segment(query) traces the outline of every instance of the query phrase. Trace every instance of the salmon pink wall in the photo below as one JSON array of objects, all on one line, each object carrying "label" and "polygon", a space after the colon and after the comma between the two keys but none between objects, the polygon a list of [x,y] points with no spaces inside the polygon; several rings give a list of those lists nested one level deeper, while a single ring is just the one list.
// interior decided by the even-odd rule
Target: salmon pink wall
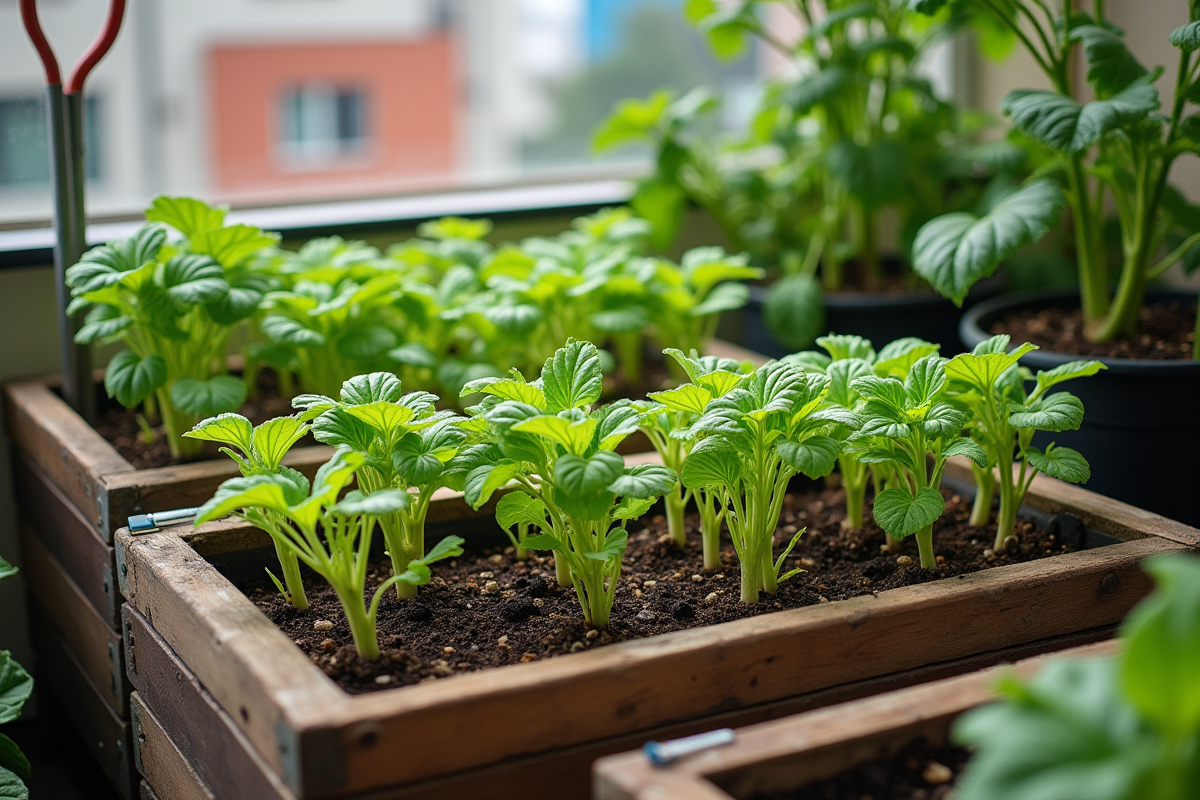
[{"label": "salmon pink wall", "polygon": [[[449,175],[453,172],[461,107],[452,38],[444,33],[413,40],[263,45],[214,47],[208,52],[214,188],[227,195],[343,192],[349,188],[359,190],[384,189],[417,179]],[[371,144],[362,152],[314,169],[291,168],[279,149],[281,97],[287,90],[313,81],[364,89],[367,99],[367,126]]]}]

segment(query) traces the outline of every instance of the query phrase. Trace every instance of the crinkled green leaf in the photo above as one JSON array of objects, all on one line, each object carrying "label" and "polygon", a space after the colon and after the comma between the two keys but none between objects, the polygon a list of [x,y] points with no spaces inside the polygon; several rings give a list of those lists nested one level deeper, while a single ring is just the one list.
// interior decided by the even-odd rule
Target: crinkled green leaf
[{"label": "crinkled green leaf", "polygon": [[253,431],[253,427],[250,421],[242,415],[234,413],[225,413],[217,416],[205,419],[195,425],[192,430],[184,433],[182,437],[215,442],[235,446],[244,454],[250,454]]},{"label": "crinkled green leaf", "polygon": [[350,359],[363,361],[378,357],[395,348],[398,342],[397,334],[386,326],[369,324],[356,326],[338,338],[336,344],[338,354]]},{"label": "crinkled green leaf", "polygon": [[948,361],[945,366],[946,374],[950,379],[964,382],[987,395],[1006,371],[1018,363],[1019,359],[1027,353],[1037,349],[1035,345],[1026,343],[1008,353],[1002,349],[1007,346],[1008,336],[986,340],[982,345],[999,345],[999,351],[983,353],[961,354]]},{"label": "crinkled green leaf", "polygon": [[682,467],[680,477],[684,486],[691,489],[719,486],[736,486],[741,476],[741,456],[733,445],[721,438],[708,438],[700,441],[688,455]]},{"label": "crinkled green leaf", "polygon": [[771,333],[785,345],[798,350],[809,346],[825,328],[825,312],[820,285],[811,276],[799,274],[785,276],[775,281],[769,289],[764,310],[764,318]]},{"label": "crinkled green leaf", "polygon": [[368,374],[359,375],[349,379],[343,383],[340,394],[343,402],[354,405],[364,405],[379,402],[398,402],[403,395],[401,381],[394,374],[387,372],[376,372]]},{"label": "crinkled green leaf", "polygon": [[1144,119],[1159,108],[1159,94],[1147,76],[1143,76],[1108,98],[1082,104],[1070,97],[1053,91],[1020,89],[1011,92],[1001,100],[1001,110],[1013,119],[1014,126],[1023,133],[1052,148],[1067,153],[1078,153],[1093,145],[1107,132]]},{"label": "crinkled green leaf", "polygon": [[897,410],[906,409],[908,397],[903,382],[893,377],[881,377],[874,375],[865,375],[851,381],[850,387],[861,396]]},{"label": "crinkled green leaf", "polygon": [[558,459],[554,466],[554,502],[567,514],[585,520],[593,521],[602,519],[614,504],[615,494],[607,488],[624,472],[624,462],[622,456],[609,451],[599,451],[588,458],[567,454]]},{"label": "crinkled green leaf", "polygon": [[880,350],[872,365],[877,375],[894,377],[904,380],[913,364],[920,359],[939,352],[940,346],[914,337],[905,337],[889,343]]},{"label": "crinkled green leaf", "polygon": [[491,497],[495,491],[505,486],[514,478],[522,473],[523,469],[520,463],[506,459],[494,464],[486,464],[473,469],[466,477],[465,481],[464,498],[473,509],[480,509]]},{"label": "crinkled green leaf", "polygon": [[29,800],[29,792],[23,781],[17,774],[3,767],[0,767],[0,800]]},{"label": "crinkled green leaf", "polygon": [[1078,484],[1086,483],[1090,478],[1090,466],[1082,454],[1070,448],[1051,445],[1043,453],[1032,447],[1026,457],[1030,465],[1047,475],[1068,482]]},{"label": "crinkled green leaf", "polygon": [[221,484],[212,498],[201,506],[197,515],[196,524],[222,518],[238,510],[249,508],[267,509],[286,514],[290,506],[303,502],[304,498],[296,496],[294,483],[277,475],[260,474],[230,479]]},{"label": "crinkled green leaf", "polygon": [[1190,22],[1173,30],[1169,37],[1170,43],[1176,47],[1186,52],[1193,52],[1200,49],[1200,20]]},{"label": "crinkled green leaf", "polygon": [[402,510],[409,506],[411,499],[407,492],[397,489],[383,489],[368,494],[358,491],[351,491],[341,501],[330,507],[329,512],[343,516],[360,516],[364,515],[381,516]]},{"label": "crinkled green leaf", "polygon": [[[31,780],[32,772],[29,760],[21,751],[17,744],[4,734],[0,734],[0,770],[6,770],[14,774],[21,780],[27,782]],[[0,787],[4,786],[0,782]]]},{"label": "crinkled green leaf", "polygon": [[133,319],[112,306],[101,305],[94,308],[88,315],[84,325],[80,327],[75,336],[75,342],[79,344],[89,344],[115,336],[130,327],[133,323]]},{"label": "crinkled green leaf", "polygon": [[228,375],[222,375],[203,380],[187,377],[178,378],[171,386],[170,393],[172,403],[179,409],[189,414],[202,417],[214,416],[221,413],[235,410],[244,402],[246,394],[246,386],[244,381]]},{"label": "crinkled green leaf", "polygon": [[986,215],[979,217],[967,212],[949,213],[931,220],[919,230],[913,245],[913,269],[941,294],[961,304],[972,285],[993,273],[998,266],[1022,248],[1039,241],[1058,220],[1065,205],[1063,191],[1050,180],[1036,180],[1017,190],[995,205]]},{"label": "crinkled green leaf", "polygon": [[745,306],[749,298],[749,289],[745,284],[730,282],[721,284],[715,287],[705,296],[704,300],[691,309],[690,315],[694,317],[707,316],[741,308]]},{"label": "crinkled green leaf", "polygon": [[620,496],[638,499],[653,499],[665,494],[675,487],[678,479],[675,473],[670,468],[654,465],[637,465],[625,468],[625,472],[608,486],[608,490]]},{"label": "crinkled green leaf", "polygon": [[678,388],[649,394],[650,399],[665,406],[670,411],[702,414],[712,398],[712,394],[702,387],[692,384],[684,384]]},{"label": "crinkled green leaf", "polygon": [[527,404],[540,409],[544,409],[546,404],[544,393],[537,385],[509,378],[488,377],[472,381],[464,386],[459,395],[464,397],[471,394],[480,393],[495,396],[505,400],[510,400]]},{"label": "crinkled green leaf", "polygon": [[881,528],[895,538],[905,538],[932,524],[941,516],[945,507],[944,499],[937,490],[927,487],[920,487],[914,497],[906,489],[896,488],[885,489],[876,496],[873,509],[874,518]]},{"label": "crinkled green leaf", "polygon": [[583,556],[590,559],[605,562],[621,558],[628,546],[628,535],[626,529],[621,528],[608,532],[602,546],[596,551],[584,551]]},{"label": "crinkled green leaf", "polygon": [[529,550],[549,550],[557,552],[569,552],[568,548],[557,538],[550,534],[537,534],[526,537],[522,542],[522,547]]},{"label": "crinkled green leaf", "polygon": [[627,496],[621,498],[613,512],[612,518],[617,521],[641,518],[656,502],[657,498],[647,498],[643,499]]},{"label": "crinkled green leaf", "polygon": [[562,446],[570,453],[583,456],[590,445],[598,424],[597,419],[585,417],[577,420],[573,420],[557,416],[541,415],[518,423],[512,426],[511,431],[539,436],[550,440]]},{"label": "crinkled green leaf", "polygon": [[841,447],[837,441],[827,436],[812,436],[801,442],[781,441],[776,444],[776,450],[785,463],[810,478],[820,478],[831,474]]},{"label": "crinkled green leaf", "polygon": [[848,191],[868,208],[879,208],[899,198],[910,185],[908,170],[909,153],[905,148],[892,139],[880,139],[865,145],[846,137],[834,143],[828,153],[828,164],[831,175]]},{"label": "crinkled green leaf", "polygon": [[829,353],[830,358],[834,361],[858,358],[872,363],[876,357],[876,353],[869,340],[856,335],[828,334],[815,339],[816,344]]},{"label": "crinkled green leaf", "polygon": [[947,378],[944,359],[937,355],[930,355],[916,361],[912,366],[905,380],[904,386],[907,397],[907,406],[915,408],[932,402],[946,384]]},{"label": "crinkled green leaf", "polygon": [[546,506],[541,500],[521,491],[515,491],[502,496],[497,504],[495,514],[497,523],[503,528],[509,529],[521,524],[535,525],[541,527],[545,525],[547,514]]},{"label": "crinkled green leaf", "polygon": [[1038,387],[1043,393],[1048,389],[1062,382],[1081,377],[1088,377],[1108,368],[1100,361],[1074,361],[1056,367],[1047,371],[1039,371],[1036,376]]},{"label": "crinkled green leaf", "polygon": [[279,466],[291,447],[308,433],[308,427],[298,417],[288,417],[274,418],[254,428],[251,440],[251,448],[254,455],[266,466],[275,467]]},{"label": "crinkled green leaf", "polygon": [[1065,392],[1058,392],[1038,399],[1021,407],[1013,406],[1013,412],[1009,417],[1009,423],[1018,428],[1030,428],[1053,432],[1078,429],[1083,420],[1084,410],[1082,402],[1072,394]]},{"label": "crinkled green leaf", "polygon": [[574,341],[559,350],[545,362],[542,372],[543,389],[548,410],[554,413],[565,409],[586,407],[599,400],[603,386],[600,353],[594,344],[582,341]]},{"label": "crinkled green leaf", "polygon": [[179,254],[167,261],[162,268],[162,284],[170,298],[178,303],[192,305],[213,302],[226,295],[229,289],[224,270],[219,263],[207,256],[195,254]]},{"label": "crinkled green leaf", "polygon": [[189,238],[199,232],[219,228],[223,226],[227,211],[226,207],[214,207],[194,198],[181,196],[173,197],[160,195],[155,197],[145,215],[147,221],[164,223],[176,229],[184,236]]},{"label": "crinkled green leaf", "polygon": [[31,695],[33,687],[33,680],[23,667],[15,661],[8,650],[0,650],[0,724],[12,722],[19,718],[23,707]]},{"label": "crinkled green leaf", "polygon": [[278,314],[272,314],[266,316],[260,325],[262,332],[274,342],[292,345],[298,347],[318,347],[326,344],[326,339],[320,332],[307,327],[295,320]]},{"label": "crinkled green leaf", "polygon": [[970,458],[979,468],[984,469],[989,466],[990,460],[985,450],[973,440],[968,438],[959,438],[950,442],[942,451],[943,457],[964,456]]},{"label": "crinkled green leaf", "polygon": [[1088,67],[1087,81],[1094,86],[1099,97],[1108,97],[1124,89],[1135,81],[1147,75],[1148,71],[1129,50],[1122,36],[1110,28],[1097,25],[1084,25],[1072,28],[1071,33],[1072,38],[1082,42]]},{"label": "crinkled green leaf", "polygon": [[927,439],[934,439],[956,435],[967,422],[967,415],[947,403],[938,403],[929,409],[920,425],[923,433]]},{"label": "crinkled green leaf", "polygon": [[9,563],[2,558],[0,558],[0,580],[10,577],[18,573],[18,569],[13,565]]},{"label": "crinkled green leaf", "polygon": [[342,407],[334,407],[323,412],[312,421],[311,428],[314,438],[323,444],[334,446],[348,446],[359,452],[367,452],[377,435],[373,427],[349,414]]},{"label": "crinkled green leaf", "polygon": [[139,404],[165,383],[167,376],[167,367],[165,361],[157,355],[138,356],[130,350],[125,350],[116,354],[109,363],[105,373],[105,387],[109,397],[114,397],[124,407],[131,408]]},{"label": "crinkled green leaf", "polygon": [[235,267],[247,258],[266,248],[279,244],[279,235],[264,233],[260,228],[240,224],[200,231],[189,237],[189,243],[193,252],[209,255],[226,267]]}]

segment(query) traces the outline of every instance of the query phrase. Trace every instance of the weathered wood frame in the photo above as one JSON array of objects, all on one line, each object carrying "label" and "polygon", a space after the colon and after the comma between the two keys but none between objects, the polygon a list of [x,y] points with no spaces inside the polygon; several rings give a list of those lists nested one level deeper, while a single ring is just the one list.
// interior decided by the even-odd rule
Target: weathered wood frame
[{"label": "weathered wood frame", "polygon": [[688,756],[666,767],[656,767],[640,752],[630,752],[602,759],[593,766],[594,800],[735,800],[761,793],[793,790],[895,752],[909,742],[924,737],[934,742],[944,742],[955,717],[994,698],[993,685],[1001,675],[1014,673],[1028,679],[1050,659],[1110,656],[1119,650],[1119,642],[1111,640],[851,702],[741,729],[732,744]]},{"label": "weathered wood frame", "polygon": [[[133,775],[129,723],[129,689],[120,659],[120,600],[114,577],[116,566],[112,535],[131,515],[198,505],[209,498],[222,481],[239,474],[229,458],[151,469],[137,469],[65,403],[56,391],[56,376],[13,382],[3,387],[4,415],[13,446],[12,461],[25,561],[35,564],[40,576],[29,585],[41,614],[40,621],[51,625],[38,639],[67,656],[75,669],[46,669],[46,685],[82,710],[74,717],[100,762],[123,796],[132,800],[140,788],[126,779]],[[311,476],[333,451],[326,446],[313,446],[294,449],[284,462]],[[712,343],[709,352],[761,363],[764,357],[719,340]],[[476,515],[460,503],[438,507],[453,519]],[[109,713],[99,713],[96,704],[103,704]],[[103,373],[97,372],[97,386],[102,385]]]},{"label": "weathered wood frame", "polygon": [[[1123,543],[852,599],[616,645],[541,662],[505,667],[357,697],[346,695],[204,558],[266,542],[260,534],[226,522],[192,532],[117,536],[118,569],[125,597],[298,798],[332,797],[409,784],[556,750],[710,718],[892,674],[1040,641],[1052,648],[1054,639],[1115,624],[1151,587],[1138,565],[1148,555],[1200,546],[1200,531],[1040,476],[1027,495],[1027,505],[1050,513],[1073,512],[1089,526],[1121,538]],[[136,645],[129,659],[135,672]]]}]

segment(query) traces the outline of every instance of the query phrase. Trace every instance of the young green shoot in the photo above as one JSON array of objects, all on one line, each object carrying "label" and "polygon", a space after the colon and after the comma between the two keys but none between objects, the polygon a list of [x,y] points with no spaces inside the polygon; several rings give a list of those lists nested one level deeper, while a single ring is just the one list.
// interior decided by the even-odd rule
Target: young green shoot
[{"label": "young green shoot", "polygon": [[196,524],[236,513],[294,551],[298,559],[330,584],[343,607],[359,656],[368,661],[380,660],[376,621],[379,604],[385,592],[394,585],[418,586],[431,580],[429,566],[439,560],[461,555],[462,538],[448,536],[427,554],[412,560],[375,589],[368,603],[364,596],[374,528],[379,521],[410,506],[409,493],[391,487],[369,492],[351,491],[339,502],[339,496],[369,458],[342,445],[318,471],[311,485],[303,477],[279,472],[231,479],[220,485],[214,497],[201,507]]},{"label": "young green shoot", "polygon": [[[221,443],[220,451],[235,461],[244,477],[272,474],[283,475],[293,482],[300,482],[304,478],[298,471],[283,465],[282,461],[292,446],[308,433],[309,426],[296,417],[283,417],[270,420],[256,427],[246,418],[238,414],[226,413],[199,422],[192,430],[183,434],[184,438]],[[310,607],[305,593],[297,555],[286,541],[273,538],[283,577],[282,583],[268,569],[267,573],[282,595],[300,611]],[[264,509],[263,514],[271,515],[278,512]]]},{"label": "young green shoot", "polygon": [[833,470],[840,444],[828,434],[832,417],[819,409],[828,391],[828,378],[822,374],[806,373],[782,362],[770,362],[738,380],[736,387],[707,403],[704,412],[684,435],[699,439],[685,460],[680,477],[685,488],[712,490],[726,511],[725,518],[741,569],[741,601],[758,602],[760,591],[776,592],[778,584],[803,570],[795,569],[781,574],[785,560],[805,530],[798,531],[777,559],[773,558],[773,542],[789,480],[799,472],[811,478],[825,477]]},{"label": "young green shoot", "polygon": [[[403,394],[400,378],[390,373],[382,372],[352,377],[342,385],[339,399],[316,395],[301,395],[293,400],[294,407],[304,410],[300,418],[312,420],[313,435],[320,443],[349,448],[366,459],[358,473],[358,485],[369,494],[391,489],[405,493],[412,501],[378,517],[395,575],[404,572],[410,562],[424,558],[426,517],[435,492],[445,486],[461,489],[464,475],[455,459],[467,435],[457,424],[463,420],[452,412],[435,410],[436,396],[422,391]],[[396,584],[398,597],[415,597],[417,584],[408,581]]]},{"label": "young green shoot", "polygon": [[895,377],[863,376],[850,381],[851,388],[866,400],[857,413],[861,421],[860,427],[849,439],[846,446],[864,463],[885,465],[891,469],[889,484],[875,495],[873,517],[885,532],[898,540],[916,535],[921,566],[927,569],[937,569],[932,537],[932,525],[943,513],[945,505],[940,489],[946,459],[953,455],[966,455],[981,465],[987,465],[987,455],[977,443],[960,435],[967,421],[967,415],[948,402],[945,360],[937,355],[927,355],[913,363],[904,382]]},{"label": "young green shoot", "polygon": [[503,528],[525,523],[542,532],[525,538],[522,545],[529,550],[553,550],[558,583],[575,587],[587,624],[599,629],[608,625],[628,535],[623,523],[642,516],[657,498],[676,486],[676,473],[659,465],[626,466],[616,447],[638,427],[638,412],[627,400],[594,409],[602,390],[601,356],[596,346],[588,342],[572,341],[548,358],[537,381],[530,383],[515,369],[509,378],[478,380],[464,387],[463,394],[482,393],[489,396],[472,410],[476,443],[471,455],[482,462],[466,476],[465,497],[470,506],[479,509],[497,490],[514,483],[514,490],[500,499],[496,516]]},{"label": "young green shoot", "polygon": [[969,410],[971,437],[981,445],[987,456],[987,466],[979,495],[987,500],[984,506],[978,498],[970,520],[974,525],[987,524],[993,487],[999,489],[999,506],[994,551],[1001,552],[1015,541],[1015,517],[1035,476],[1040,472],[1071,483],[1085,483],[1090,476],[1090,466],[1078,451],[1050,443],[1043,449],[1033,446],[1032,439],[1037,431],[1056,432],[1079,429],[1085,411],[1080,400],[1068,392],[1048,393],[1051,388],[1062,382],[1095,374],[1106,367],[1098,361],[1075,361],[1038,373],[1034,390],[1026,392],[1027,373],[1018,364],[1020,357],[1037,348],[1028,342],[1008,352],[1009,336],[997,335],[979,344],[970,354],[960,354],[945,365],[955,403]]}]

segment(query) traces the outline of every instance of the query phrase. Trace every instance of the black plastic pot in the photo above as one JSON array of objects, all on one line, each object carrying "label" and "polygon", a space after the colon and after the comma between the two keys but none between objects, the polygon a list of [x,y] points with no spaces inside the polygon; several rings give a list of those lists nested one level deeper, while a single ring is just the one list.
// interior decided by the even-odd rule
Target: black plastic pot
[{"label": "black plastic pot", "polygon": [[[898,338],[912,336],[943,345],[941,354],[949,356],[958,352],[958,326],[964,312],[950,301],[931,291],[914,292],[826,292],[823,297],[826,314],[825,330],[834,333],[861,336],[868,339],[878,348]],[[721,336],[753,350],[777,359],[793,351],[778,341],[767,326],[763,312],[769,287],[751,285],[749,302],[739,313],[728,313],[722,323]],[[1000,293],[1004,279],[996,277],[976,285],[964,304],[964,309]]]},{"label": "black plastic pot", "polygon": [[[1157,361],[1124,359],[1101,359],[1108,368],[1095,376],[1070,382],[1062,387],[1081,398],[1086,412],[1081,430],[1040,436],[1080,451],[1090,462],[1092,474],[1086,488],[1191,525],[1200,525],[1200,360]],[[1007,294],[978,304],[964,315],[959,331],[968,350],[990,336],[991,326],[1013,310],[1079,306],[1075,292],[1041,292]],[[1088,357],[1040,350],[1027,354],[1021,362],[1035,371]],[[1149,301],[1176,300],[1194,303],[1195,293],[1153,289],[1146,294]]]}]

